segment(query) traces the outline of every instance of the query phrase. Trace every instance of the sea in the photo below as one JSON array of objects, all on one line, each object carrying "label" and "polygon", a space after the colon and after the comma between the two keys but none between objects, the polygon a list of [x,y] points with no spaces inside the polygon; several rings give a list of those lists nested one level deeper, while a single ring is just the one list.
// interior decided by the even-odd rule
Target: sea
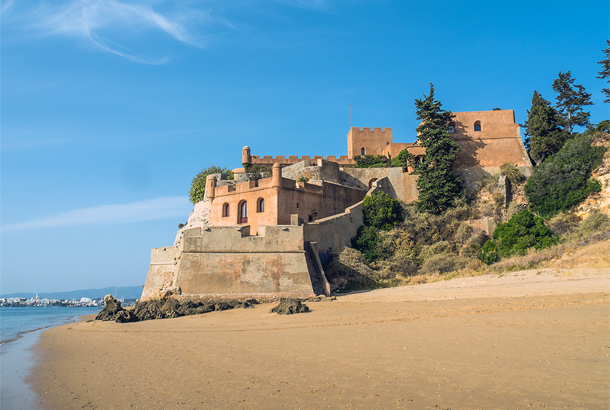
[{"label": "sea", "polygon": [[36,396],[26,381],[28,375],[32,370],[35,364],[32,348],[37,343],[41,333],[46,329],[75,321],[81,316],[99,313],[101,307],[0,307],[0,409],[46,410],[41,408]]}]

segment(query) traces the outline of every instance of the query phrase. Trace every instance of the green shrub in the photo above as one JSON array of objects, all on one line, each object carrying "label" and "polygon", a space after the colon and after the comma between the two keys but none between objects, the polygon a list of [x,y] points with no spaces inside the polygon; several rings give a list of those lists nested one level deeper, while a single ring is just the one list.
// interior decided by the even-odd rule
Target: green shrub
[{"label": "green shrub", "polygon": [[356,162],[356,168],[369,168],[390,167],[391,164],[387,157],[379,155],[365,155],[363,156],[357,155],[353,157]]},{"label": "green shrub", "polygon": [[229,169],[225,167],[221,167],[216,165],[212,165],[202,170],[193,178],[191,183],[191,187],[189,191],[189,200],[194,204],[203,200],[205,195],[206,181],[208,176],[214,174],[221,174],[223,173],[227,175],[227,179],[233,180],[234,178],[233,172]]},{"label": "green shrub", "polygon": [[500,260],[500,253],[495,241],[493,240],[488,240],[483,246],[480,251],[479,255],[479,259],[487,264],[492,264]]},{"label": "green shrub", "polygon": [[364,225],[383,230],[388,230],[394,227],[404,219],[404,214],[403,209],[399,201],[395,199],[383,192],[379,191],[369,196],[365,197],[364,202],[364,207],[363,211],[364,215]]},{"label": "green shrub", "polygon": [[526,250],[532,247],[538,249],[544,248],[556,243],[558,239],[553,237],[553,233],[549,228],[545,226],[542,218],[536,216],[526,209],[514,216],[507,222],[498,225],[493,234],[493,238],[502,257],[508,256],[514,253],[525,254]]},{"label": "green shrub", "polygon": [[379,229],[371,226],[367,226],[362,225],[358,229],[356,236],[351,239],[352,246],[357,250],[362,253],[365,259],[370,262],[376,260],[380,255],[380,251],[378,250],[379,236]]},{"label": "green shrub", "polygon": [[602,158],[605,151],[605,147],[592,146],[592,137],[588,135],[582,135],[569,140],[560,151],[554,154],[534,169],[534,173],[528,180],[524,188],[530,207],[533,211],[546,218],[554,215],[562,211],[566,211],[585,200],[591,192],[598,192],[602,189],[599,181],[591,178],[592,171],[601,164]]}]

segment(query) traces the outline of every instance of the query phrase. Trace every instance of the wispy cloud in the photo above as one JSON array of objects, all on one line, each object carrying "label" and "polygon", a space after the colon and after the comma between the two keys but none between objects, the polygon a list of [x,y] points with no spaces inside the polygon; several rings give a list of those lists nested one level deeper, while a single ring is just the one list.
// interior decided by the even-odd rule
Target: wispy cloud
[{"label": "wispy cloud", "polygon": [[177,42],[196,47],[203,47],[203,37],[194,29],[189,28],[195,20],[199,26],[209,20],[209,13],[200,9],[187,9],[183,7],[172,7],[175,2],[161,1],[154,4],[163,11],[156,10],[149,4],[115,0],[72,0],[66,3],[33,1],[24,6],[10,2],[1,8],[3,12],[12,12],[14,17],[26,27],[44,36],[57,35],[83,39],[102,50],[135,62],[156,65],[168,61],[168,55],[155,46],[152,51],[150,45],[142,47],[151,32],[157,32]]},{"label": "wispy cloud", "polygon": [[3,232],[75,226],[98,225],[111,225],[124,224],[142,221],[178,217],[182,218],[192,207],[186,197],[163,197],[154,199],[123,204],[114,204],[97,206],[73,210],[44,218],[8,225],[2,227]]}]

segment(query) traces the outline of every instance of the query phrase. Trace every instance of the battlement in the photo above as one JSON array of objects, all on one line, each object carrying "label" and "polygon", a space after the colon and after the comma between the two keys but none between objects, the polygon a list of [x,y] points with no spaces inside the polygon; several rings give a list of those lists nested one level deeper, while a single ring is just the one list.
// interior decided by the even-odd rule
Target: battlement
[{"label": "battlement", "polygon": [[345,156],[297,156],[261,156],[249,155],[250,164],[263,165],[272,165],[278,163],[282,165],[292,165],[303,161],[310,160],[314,161],[320,159],[335,162],[344,165],[356,165],[355,161]]},{"label": "battlement", "polygon": [[246,225],[239,226],[214,226],[193,228],[185,231],[183,239],[184,243],[182,251],[186,253],[257,253],[280,252],[304,252],[303,226],[271,225],[265,225],[258,227],[258,236],[250,236],[250,226]]}]

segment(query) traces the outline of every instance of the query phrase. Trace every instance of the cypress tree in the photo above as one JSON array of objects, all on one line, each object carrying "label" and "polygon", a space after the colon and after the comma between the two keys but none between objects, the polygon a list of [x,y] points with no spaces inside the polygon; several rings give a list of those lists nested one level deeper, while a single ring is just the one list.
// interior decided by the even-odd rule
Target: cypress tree
[{"label": "cypress tree", "polygon": [[559,76],[553,83],[553,89],[558,94],[556,98],[558,110],[561,116],[561,124],[572,136],[573,126],[580,126],[585,127],[589,125],[590,112],[585,112],[583,108],[588,105],[594,105],[590,100],[591,94],[586,92],[583,86],[578,84],[574,84],[574,80],[571,76],[571,72],[569,71],[566,73],[559,72]]},{"label": "cypress tree", "polygon": [[[606,40],[608,48],[604,49],[603,51],[606,57],[604,60],[597,62],[604,68],[598,74],[597,78],[602,79],[606,79],[607,83],[610,84],[610,39]],[[606,97],[603,103],[610,103],[610,88],[605,88],[601,91]]]},{"label": "cypress tree", "polygon": [[451,138],[448,127],[451,119],[454,117],[451,112],[443,109],[440,101],[434,100],[434,87],[430,83],[430,94],[421,100],[415,99],[417,118],[423,121],[417,128],[418,136],[421,146],[425,148],[426,154],[422,163],[417,168],[419,175],[417,182],[419,193],[418,206],[421,211],[438,214],[452,206],[456,198],[462,196],[462,189],[460,181],[452,172],[454,163],[461,147]]},{"label": "cypress tree", "polygon": [[566,133],[559,127],[560,117],[557,111],[552,107],[550,103],[546,100],[536,91],[534,92],[531,109],[527,111],[528,115],[528,119],[523,126],[525,129],[525,145],[529,149],[529,153],[533,160],[538,163],[543,161],[551,155],[559,151],[565,142],[566,138]]}]

